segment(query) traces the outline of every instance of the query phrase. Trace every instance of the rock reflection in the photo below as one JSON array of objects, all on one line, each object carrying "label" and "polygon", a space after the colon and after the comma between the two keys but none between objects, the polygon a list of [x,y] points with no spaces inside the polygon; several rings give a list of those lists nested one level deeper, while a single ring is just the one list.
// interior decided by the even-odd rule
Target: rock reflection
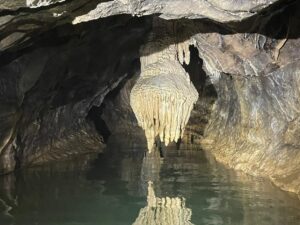
[{"label": "rock reflection", "polygon": [[4,225],[9,225],[13,224],[13,217],[10,212],[13,208],[6,202],[2,199],[0,199],[0,210],[1,212],[0,217],[0,221],[3,221],[4,223]]},{"label": "rock reflection", "polygon": [[11,213],[12,209],[18,205],[17,198],[15,194],[15,176],[9,175],[7,175],[0,179],[0,213],[0,219],[1,223],[3,220],[3,225],[9,225],[13,224],[13,216]]},{"label": "rock reflection", "polygon": [[189,147],[185,149],[167,149],[162,159],[159,151],[145,154],[140,150],[146,150],[146,146],[134,145],[127,146],[118,143],[116,147],[108,146],[107,154],[85,159],[81,158],[72,162],[32,168],[0,178],[0,225],[68,225],[72,224],[81,225],[124,225],[128,224],[139,225],[163,225],[167,224],[174,225],[238,225],[251,225],[255,224],[264,225],[298,225],[300,220],[300,204],[299,200],[278,189],[262,180],[237,173],[219,164],[199,149],[194,151]]}]

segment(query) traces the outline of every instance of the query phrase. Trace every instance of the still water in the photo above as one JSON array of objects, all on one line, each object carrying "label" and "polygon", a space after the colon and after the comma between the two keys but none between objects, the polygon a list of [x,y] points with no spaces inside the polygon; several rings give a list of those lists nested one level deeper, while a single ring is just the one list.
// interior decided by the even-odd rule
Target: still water
[{"label": "still water", "polygon": [[0,178],[0,225],[144,225],[267,225],[300,225],[300,201],[294,195],[281,191],[265,180],[251,177],[237,173],[217,163],[196,146],[179,150],[171,149],[167,151],[163,159],[155,154],[145,156],[137,145],[130,143],[115,144],[108,145],[109,151],[93,160],[93,156],[83,157],[68,163],[60,163],[28,169],[14,175],[5,176]]}]

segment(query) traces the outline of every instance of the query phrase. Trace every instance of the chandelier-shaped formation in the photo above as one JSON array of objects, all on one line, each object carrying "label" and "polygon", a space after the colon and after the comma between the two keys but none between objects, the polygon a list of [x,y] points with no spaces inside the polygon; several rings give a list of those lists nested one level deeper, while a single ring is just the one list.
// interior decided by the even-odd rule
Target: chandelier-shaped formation
[{"label": "chandelier-shaped formation", "polygon": [[131,91],[130,100],[131,106],[139,124],[145,131],[149,152],[151,152],[157,136],[167,146],[170,142],[179,140],[183,135],[185,127],[189,119],[192,109],[198,98],[198,93],[190,80],[189,76],[181,65],[184,63],[189,64],[190,59],[189,42],[177,42],[174,33],[174,28],[161,22],[154,21],[154,32],[147,44],[141,48],[141,74],[135,85]]}]

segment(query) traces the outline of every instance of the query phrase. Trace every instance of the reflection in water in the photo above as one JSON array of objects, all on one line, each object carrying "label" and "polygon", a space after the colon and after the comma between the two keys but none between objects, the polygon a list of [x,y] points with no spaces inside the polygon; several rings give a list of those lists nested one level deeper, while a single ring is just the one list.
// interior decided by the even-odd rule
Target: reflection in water
[{"label": "reflection in water", "polygon": [[159,182],[160,178],[160,174],[161,164],[163,163],[162,159],[158,150],[150,151],[152,152],[147,152],[143,158],[141,172],[141,184],[147,184],[147,206],[141,209],[137,218],[133,225],[170,225],[168,224],[177,225],[192,225],[191,220],[191,216],[192,214],[191,209],[186,208],[185,203],[185,198],[181,197],[167,197],[169,196],[159,198],[155,194],[153,186],[153,182]]},{"label": "reflection in water", "polygon": [[5,221],[8,225],[9,224],[11,223],[13,219],[13,215],[11,213],[12,209],[16,206],[17,206],[17,199],[15,195],[14,194],[14,187],[15,177],[13,176],[3,176],[1,180],[0,178],[0,188],[1,186],[0,193],[0,212],[2,212],[0,215],[0,224],[2,224],[1,221]]},{"label": "reflection in water", "polygon": [[177,197],[173,198],[166,197],[162,198],[156,197],[153,188],[151,180],[148,183],[148,188],[147,205],[145,208],[141,209],[137,219],[132,225],[171,225],[169,224],[176,225],[192,225],[191,221],[190,223],[192,213],[190,209],[186,208],[185,203],[185,199]]},{"label": "reflection in water", "polygon": [[158,153],[153,152],[144,156],[144,147],[136,144],[129,143],[130,145],[113,141],[108,147],[110,151],[100,156],[92,164],[90,159],[81,158],[71,163],[60,163],[24,170],[19,174],[0,177],[0,225],[133,225],[164,224],[185,225],[189,224],[206,225],[299,225],[300,217],[300,201],[294,196],[280,190],[263,180],[243,175],[227,169],[208,157],[200,150],[167,150],[164,159],[160,158]]}]

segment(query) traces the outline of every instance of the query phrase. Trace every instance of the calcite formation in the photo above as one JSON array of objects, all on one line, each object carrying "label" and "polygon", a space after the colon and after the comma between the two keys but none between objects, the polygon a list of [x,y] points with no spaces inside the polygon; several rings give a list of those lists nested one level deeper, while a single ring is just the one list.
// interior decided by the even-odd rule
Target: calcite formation
[{"label": "calcite formation", "polygon": [[173,198],[167,197],[160,198],[156,197],[153,187],[152,181],[148,181],[148,188],[147,205],[145,208],[141,209],[137,219],[132,225],[165,225],[169,224],[176,225],[194,225],[190,222],[191,220],[192,213],[191,209],[187,208],[185,204],[185,198],[181,198],[177,197]]},{"label": "calcite formation", "polygon": [[[145,130],[145,134],[147,139],[148,149],[151,153],[156,136],[167,145],[173,141],[177,142],[183,134],[185,126],[187,123],[194,104],[198,98],[198,93],[190,80],[189,76],[180,63],[189,63],[189,44],[184,42],[177,44],[172,44],[166,48],[161,50],[162,43],[171,40],[164,39],[157,41],[151,41],[141,49],[142,56],[141,59],[141,74],[131,92],[130,103],[140,126]],[[162,27],[157,27],[158,32],[162,30]]]}]

